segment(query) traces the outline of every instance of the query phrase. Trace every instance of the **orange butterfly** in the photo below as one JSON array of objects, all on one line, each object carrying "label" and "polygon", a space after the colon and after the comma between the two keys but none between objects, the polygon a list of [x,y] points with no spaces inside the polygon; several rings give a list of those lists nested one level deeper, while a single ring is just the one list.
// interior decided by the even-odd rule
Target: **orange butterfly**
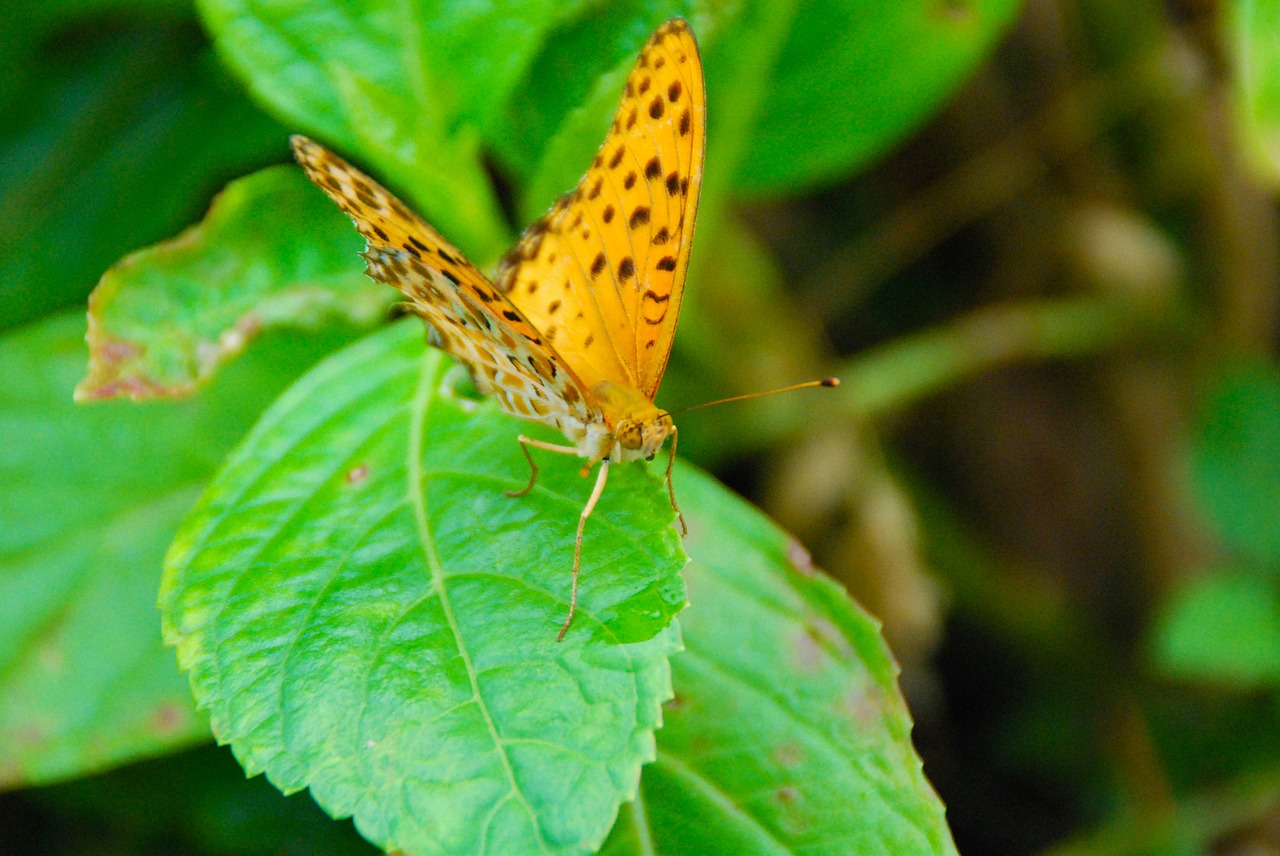
[{"label": "orange butterfly", "polygon": [[309,177],[351,217],[366,241],[367,274],[404,292],[410,308],[431,326],[432,342],[467,365],[480,391],[493,395],[509,414],[558,428],[574,445],[561,446],[519,436],[532,471],[528,485],[510,496],[523,496],[532,490],[538,471],[528,447],[586,457],[583,475],[599,462],[599,476],[578,521],[569,612],[557,638],[562,640],[575,615],[583,529],[605,486],[610,463],[653,458],[669,436],[673,440],[666,475],[672,506],[678,512],[670,479],[677,432],[670,415],[653,404],[674,337],[688,264],[703,169],[705,141],[705,89],[697,44],[686,21],[673,18],[653,32],[630,75],[608,135],[582,181],[526,230],[491,282],[452,245],[384,188],[315,142],[299,135],[291,138],[295,156]]}]

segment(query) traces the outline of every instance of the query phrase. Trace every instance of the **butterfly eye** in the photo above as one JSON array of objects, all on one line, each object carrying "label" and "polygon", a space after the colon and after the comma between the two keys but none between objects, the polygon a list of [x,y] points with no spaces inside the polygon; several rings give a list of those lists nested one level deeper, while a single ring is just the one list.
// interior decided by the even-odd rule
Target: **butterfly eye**
[{"label": "butterfly eye", "polygon": [[639,424],[629,420],[619,421],[615,429],[615,436],[617,440],[625,449],[632,450],[639,449],[643,443],[643,436]]},{"label": "butterfly eye", "polygon": [[656,456],[656,453],[652,453],[648,455],[647,454],[646,459],[648,461],[653,461]]}]

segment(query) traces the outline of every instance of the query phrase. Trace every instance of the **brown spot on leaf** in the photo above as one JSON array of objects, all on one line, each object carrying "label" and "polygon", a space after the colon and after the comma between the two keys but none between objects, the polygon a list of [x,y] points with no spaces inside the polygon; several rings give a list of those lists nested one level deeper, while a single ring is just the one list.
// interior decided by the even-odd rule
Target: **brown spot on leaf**
[{"label": "brown spot on leaf", "polygon": [[802,674],[817,672],[827,659],[826,654],[818,640],[810,632],[799,632],[795,637],[792,647],[791,661],[794,668]]},{"label": "brown spot on leaf", "polygon": [[789,768],[797,765],[804,759],[805,755],[804,751],[799,744],[792,742],[785,742],[776,747],[772,755],[779,765]]},{"label": "brown spot on leaf", "polygon": [[883,703],[880,690],[873,684],[861,684],[848,691],[838,705],[837,714],[848,717],[854,724],[855,729],[860,732],[864,732],[877,726],[881,720]]},{"label": "brown spot on leaf", "polygon": [[174,702],[166,702],[157,706],[150,718],[150,722],[153,729],[158,735],[170,735],[176,733],[186,721],[187,717],[184,708]]},{"label": "brown spot on leaf", "polygon": [[813,563],[811,554],[799,541],[793,538],[788,542],[786,554],[792,570],[807,578],[813,578],[817,576],[817,569]]}]

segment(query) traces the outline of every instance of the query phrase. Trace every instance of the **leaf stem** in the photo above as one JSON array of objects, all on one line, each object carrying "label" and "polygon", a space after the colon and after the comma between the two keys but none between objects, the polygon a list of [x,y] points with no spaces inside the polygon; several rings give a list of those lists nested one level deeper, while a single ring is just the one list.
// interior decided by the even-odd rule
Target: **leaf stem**
[{"label": "leaf stem", "polygon": [[464,666],[476,704],[492,741],[510,788],[509,793],[496,802],[489,816],[490,821],[507,798],[513,797],[519,801],[530,819],[532,830],[543,852],[550,852],[538,822],[538,816],[519,788],[511,761],[488,706],[480,691],[477,672],[462,635],[445,582],[445,571],[437,553],[427,514],[422,459],[425,448],[426,423],[433,398],[432,394],[448,364],[444,359],[423,359],[419,382],[411,404],[408,455],[406,465],[408,497],[412,507],[424,559],[431,573],[431,582],[440,600],[441,608],[457,646],[459,656]]},{"label": "leaf stem", "polygon": [[879,419],[967,379],[1000,366],[1015,363],[1079,357],[1099,353],[1123,343],[1142,327],[1142,311],[1132,301],[1095,297],[1078,297],[1019,302],[985,307],[946,325],[904,337],[848,360],[838,372],[842,384],[839,396],[842,410],[863,419]]}]

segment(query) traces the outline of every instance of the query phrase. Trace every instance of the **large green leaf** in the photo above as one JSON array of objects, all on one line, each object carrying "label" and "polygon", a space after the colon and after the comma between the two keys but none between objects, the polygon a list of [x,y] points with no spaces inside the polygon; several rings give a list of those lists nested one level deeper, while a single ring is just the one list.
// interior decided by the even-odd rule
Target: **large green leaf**
[{"label": "large green leaf", "polygon": [[287,121],[318,135],[327,143],[363,160],[418,204],[422,213],[464,250],[482,260],[504,250],[506,231],[482,159],[482,131],[492,122],[543,41],[546,30],[575,12],[583,4],[533,0],[487,6],[458,0],[439,3],[363,0],[341,4],[320,0],[201,0],[200,7],[220,49],[247,81],[254,93]]},{"label": "large green leaf", "polygon": [[220,740],[230,743],[249,773],[263,772],[286,793],[309,786],[319,803],[336,816],[352,815],[362,832],[380,846],[414,852],[584,853],[602,842],[622,801],[634,797],[641,763],[652,759],[660,703],[670,695],[667,657],[679,644],[672,617],[684,604],[681,550],[661,483],[639,466],[618,467],[587,528],[582,557],[582,596],[577,620],[562,644],[554,640],[567,608],[570,560],[578,514],[590,488],[570,460],[547,461],[532,495],[518,500],[503,495],[525,481],[528,467],[514,439],[521,427],[488,403],[460,397],[445,380],[450,362],[434,350],[424,358],[420,325],[395,325],[322,364],[282,398],[228,462],[183,528],[168,558],[162,601],[165,629]]},{"label": "large green leaf", "polygon": [[199,398],[179,404],[75,406],[70,393],[86,362],[83,317],[77,312],[17,330],[0,341],[0,468],[0,731],[0,788],[77,775],[208,737],[208,730],[161,641],[154,603],[164,552],[179,524],[222,457],[281,388],[336,340],[332,335],[293,339],[271,338]]},{"label": "large green leaf", "polygon": [[686,573],[692,605],[681,619],[687,649],[672,659],[675,692],[658,739],[658,760],[644,771],[641,803],[626,807],[605,851],[610,854],[732,853],[737,854],[955,854],[940,802],[925,777],[910,741],[911,720],[896,685],[897,668],[874,623],[835,583],[813,567],[804,548],[750,507],[689,466],[677,471],[677,489],[690,526],[686,544],[692,559]]},{"label": "large green leaf", "polygon": [[89,316],[90,372],[77,389],[77,397],[85,399],[127,395],[136,399],[187,394],[262,331],[277,326],[320,328],[336,317],[366,325],[384,316],[396,292],[365,277],[358,255],[363,243],[347,218],[293,166],[273,167],[232,183],[218,196],[204,221],[175,238],[126,257],[106,273],[91,298]]},{"label": "large green leaf", "polygon": [[847,174],[876,157],[924,121],[977,64],[1013,20],[1020,7],[1019,0],[965,0],[959,3],[936,0],[888,0],[852,3],[839,0],[799,3],[790,33],[779,54],[743,158],[736,166],[736,190],[754,195],[794,192]]}]

